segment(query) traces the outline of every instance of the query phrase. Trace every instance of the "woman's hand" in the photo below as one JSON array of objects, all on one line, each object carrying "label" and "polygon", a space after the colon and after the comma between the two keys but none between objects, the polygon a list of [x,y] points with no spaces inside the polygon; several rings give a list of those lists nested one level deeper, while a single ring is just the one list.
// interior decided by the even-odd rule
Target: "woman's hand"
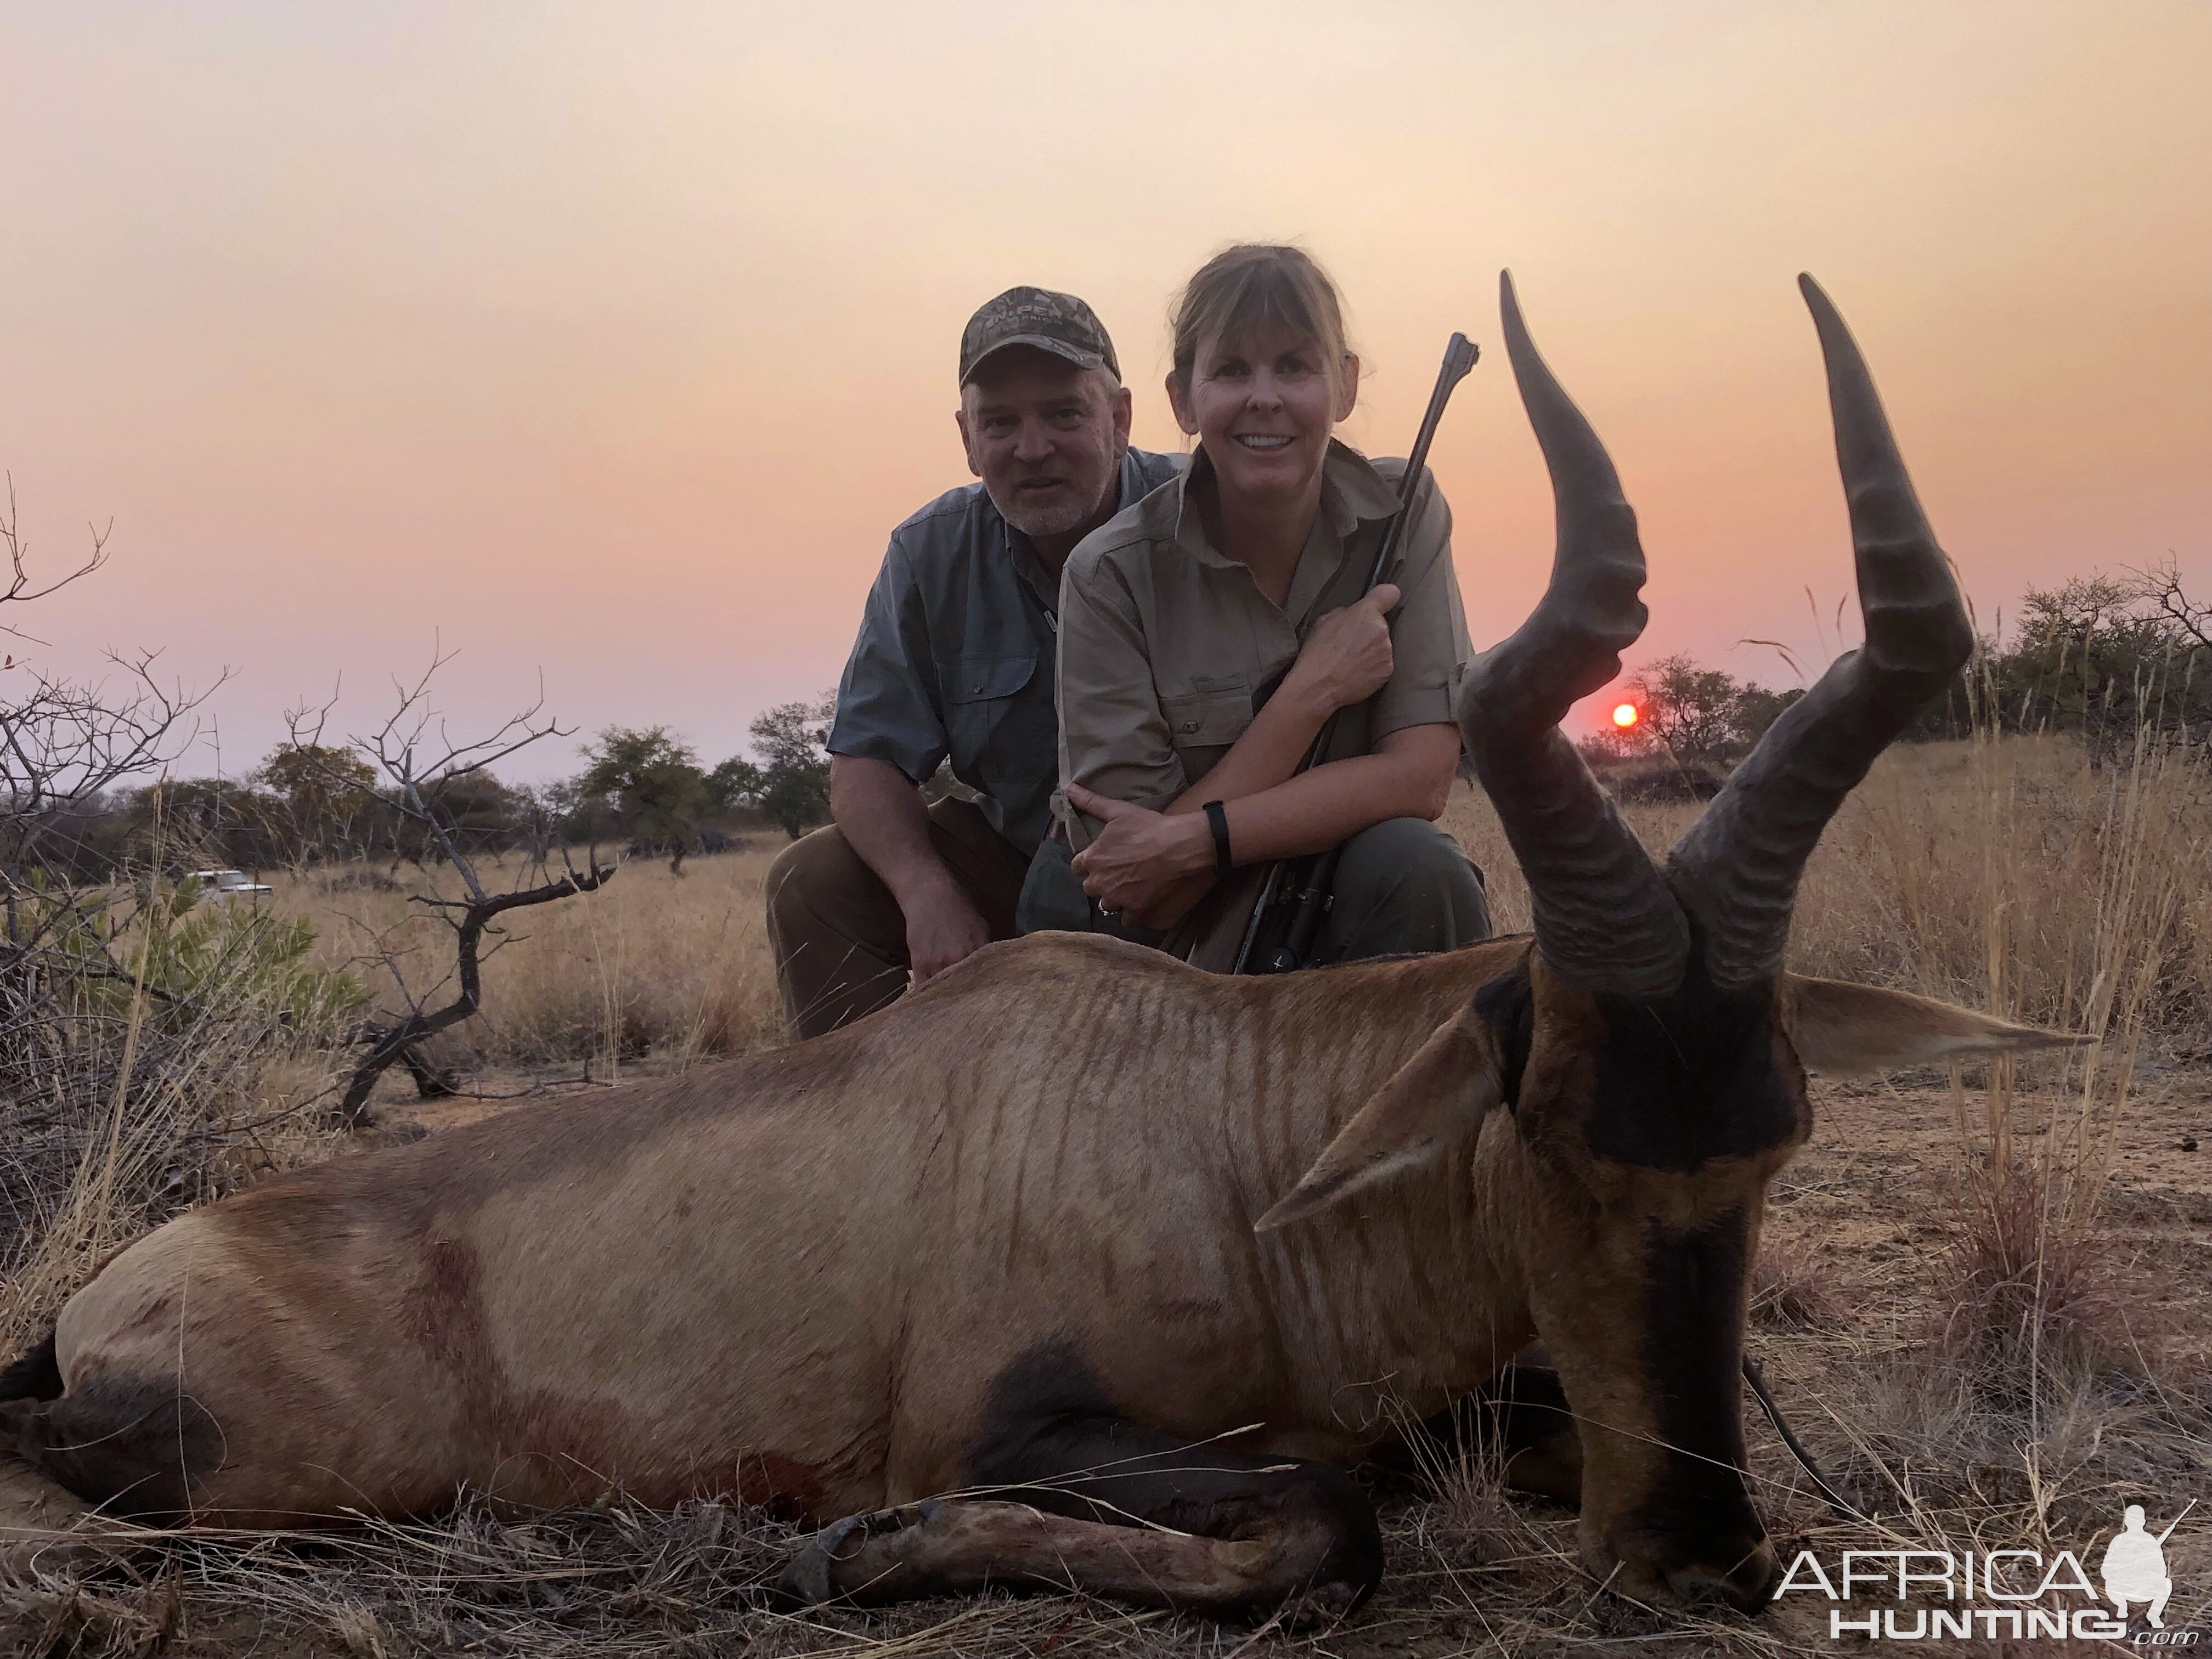
[{"label": "woman's hand", "polygon": [[1285,689],[1310,702],[1324,716],[1338,708],[1364,701],[1388,683],[1395,668],[1395,659],[1387,617],[1401,599],[1400,589],[1388,583],[1379,584],[1356,603],[1323,616],[1310,632],[1285,682]]},{"label": "woman's hand", "polygon": [[1215,858],[1211,830],[1205,814],[1194,812],[1169,815],[1108,798],[1072,782],[1064,790],[1069,803],[1088,816],[1105,821],[1100,834],[1072,862],[1087,892],[1106,912],[1121,914],[1132,926],[1154,927],[1170,925],[1188,907],[1184,889],[1193,877],[1211,874]]}]

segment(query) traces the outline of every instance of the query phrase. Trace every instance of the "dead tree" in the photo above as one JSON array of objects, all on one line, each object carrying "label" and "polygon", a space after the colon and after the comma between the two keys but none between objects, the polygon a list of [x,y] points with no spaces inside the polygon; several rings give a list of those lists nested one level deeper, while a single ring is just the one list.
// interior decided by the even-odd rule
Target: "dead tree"
[{"label": "dead tree", "polygon": [[[581,871],[562,848],[560,874],[550,869],[548,838],[539,836],[531,869],[545,879],[495,891],[487,887],[443,805],[467,781],[485,774],[493,764],[545,738],[572,734],[543,714],[544,696],[481,739],[454,740],[430,702],[430,682],[451,655],[434,649],[430,665],[413,684],[394,681],[398,706],[377,732],[351,738],[349,745],[388,780],[393,810],[422,834],[459,876],[466,896],[414,896],[411,902],[437,912],[455,932],[455,968],[426,996],[414,994],[398,957],[387,952],[383,961],[406,1008],[403,1014],[362,1027],[368,1050],[355,1069],[335,1111],[341,1122],[358,1127],[374,1121],[368,1103],[380,1078],[394,1063],[405,1064],[425,1098],[458,1091],[422,1050],[427,1040],[477,1013],[482,1005],[481,970],[488,933],[495,951],[505,939],[493,921],[507,912],[595,890],[614,874],[615,865],[600,863],[594,848]],[[323,729],[332,705],[288,714],[291,750],[304,755],[324,754]],[[441,1006],[426,1006],[450,985],[454,994]]]},{"label": "dead tree", "polygon": [[2146,605],[2167,623],[2185,648],[2212,650],[2212,603],[2193,599],[2185,589],[2177,559],[2170,554],[2164,561],[2144,569],[2132,571],[2128,590],[2131,597]]},{"label": "dead tree", "polygon": [[[40,987],[54,976],[131,977],[105,951],[118,928],[114,883],[81,887],[67,859],[52,859],[72,827],[100,809],[105,793],[115,786],[163,768],[198,735],[194,712],[213,689],[196,693],[158,680],[155,652],[108,656],[118,675],[88,684],[35,666],[10,648],[0,653],[0,1092],[15,1087],[6,1079],[20,1040],[46,1029]],[[106,532],[93,528],[90,555],[57,579],[38,583],[29,574],[10,477],[0,520],[0,544],[9,565],[0,581],[0,607],[37,601],[100,569],[106,562]],[[46,643],[9,623],[0,622],[0,635],[38,647]]]},{"label": "dead tree", "polygon": [[586,872],[569,871],[559,879],[532,887],[492,895],[475,888],[467,902],[417,896],[415,902],[437,908],[455,927],[458,990],[452,1002],[432,1012],[417,1007],[374,1036],[370,1050],[356,1067],[337,1110],[343,1121],[358,1126],[373,1121],[367,1104],[379,1078],[394,1061],[404,1061],[414,1075],[419,1093],[430,1096],[456,1092],[453,1085],[422,1056],[416,1045],[477,1012],[481,1004],[480,946],[490,921],[507,910],[540,904],[599,888],[615,871],[593,862]]},{"label": "dead tree", "polygon": [[[8,941],[18,945],[17,902],[44,851],[73,815],[93,808],[113,786],[162,767],[198,736],[192,712],[212,690],[194,694],[158,681],[155,652],[108,657],[122,682],[82,683],[37,668],[9,649],[0,653],[0,884],[4,884]],[[38,584],[27,572],[27,548],[20,533],[11,477],[0,520],[0,544],[9,564],[0,581],[0,606],[33,603],[100,569],[106,562],[106,532],[93,528],[90,555],[57,579]],[[10,623],[0,622],[0,634],[34,646],[46,643]]]}]

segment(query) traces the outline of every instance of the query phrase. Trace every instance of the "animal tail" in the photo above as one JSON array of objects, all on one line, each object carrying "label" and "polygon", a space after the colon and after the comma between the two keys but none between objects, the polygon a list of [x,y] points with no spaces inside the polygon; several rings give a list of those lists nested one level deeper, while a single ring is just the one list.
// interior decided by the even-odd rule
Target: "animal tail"
[{"label": "animal tail", "polygon": [[0,1371],[0,1402],[23,1400],[44,1401],[58,1398],[64,1392],[64,1382],[58,1369],[55,1329],[52,1328],[37,1345]]}]

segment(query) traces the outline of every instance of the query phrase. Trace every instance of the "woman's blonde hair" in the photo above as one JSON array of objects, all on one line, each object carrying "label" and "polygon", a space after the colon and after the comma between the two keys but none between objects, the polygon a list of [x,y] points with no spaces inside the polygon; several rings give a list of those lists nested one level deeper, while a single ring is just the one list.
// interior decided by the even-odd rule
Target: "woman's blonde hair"
[{"label": "woman's blonde hair", "polygon": [[1172,372],[1178,386],[1187,394],[1200,345],[1211,338],[1238,338],[1261,326],[1273,323],[1315,341],[1333,389],[1341,386],[1350,349],[1337,293],[1329,277],[1304,250],[1288,245],[1238,244],[1218,252],[1188,280],[1171,310]]}]

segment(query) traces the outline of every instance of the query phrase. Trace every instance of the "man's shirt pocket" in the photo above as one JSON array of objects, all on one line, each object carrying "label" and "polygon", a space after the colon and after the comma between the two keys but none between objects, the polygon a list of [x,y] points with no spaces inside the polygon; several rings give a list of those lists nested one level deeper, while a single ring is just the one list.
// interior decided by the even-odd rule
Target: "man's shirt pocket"
[{"label": "man's shirt pocket", "polygon": [[1030,685],[1036,674],[1038,656],[1035,652],[982,656],[964,656],[939,663],[939,680],[947,708],[947,726],[957,770],[972,768],[989,745],[993,734],[1018,697]]}]

